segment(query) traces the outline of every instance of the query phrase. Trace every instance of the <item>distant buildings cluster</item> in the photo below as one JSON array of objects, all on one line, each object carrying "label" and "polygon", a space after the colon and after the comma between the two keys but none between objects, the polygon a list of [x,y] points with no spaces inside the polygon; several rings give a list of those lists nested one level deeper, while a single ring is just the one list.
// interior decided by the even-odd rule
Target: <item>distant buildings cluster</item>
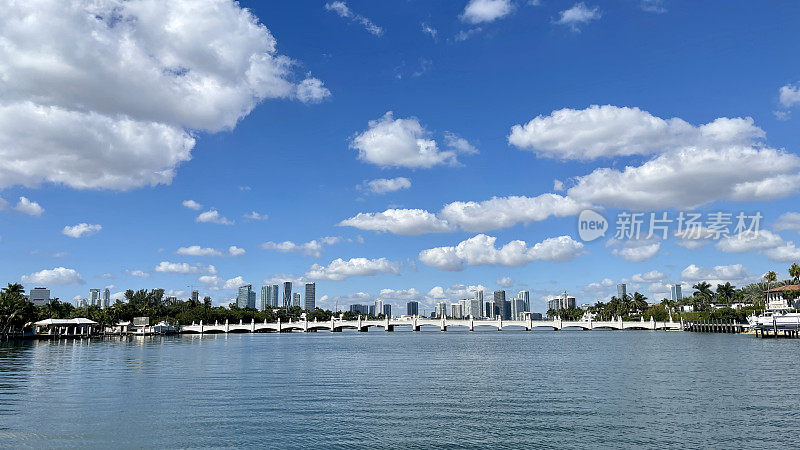
[{"label": "distant buildings cluster", "polygon": [[110,289],[106,288],[102,290],[97,288],[93,288],[89,290],[89,298],[82,298],[77,302],[79,307],[96,306],[100,308],[105,308],[109,307],[111,303],[110,296]]},{"label": "distant buildings cluster", "polygon": [[[372,315],[377,316],[382,314],[388,317],[392,317],[392,309],[390,304],[386,304],[381,300],[376,300],[374,305],[358,304],[354,304],[350,305],[349,310],[350,312],[361,315]],[[418,302],[408,302],[416,304],[415,308],[418,312]],[[407,309],[412,307],[407,305]]]},{"label": "distant buildings cluster", "polygon": [[[276,284],[274,285],[265,285],[261,287],[261,293],[259,301],[250,283],[239,287],[236,299],[236,307],[243,308],[247,307],[257,309],[262,311],[270,308],[274,309],[279,308],[279,298],[280,286]],[[300,293],[292,293],[292,282],[283,282],[283,288],[282,307],[287,309],[294,306],[302,307],[305,310],[313,311],[316,307],[316,289],[315,282],[305,283],[305,296],[303,300]]]}]

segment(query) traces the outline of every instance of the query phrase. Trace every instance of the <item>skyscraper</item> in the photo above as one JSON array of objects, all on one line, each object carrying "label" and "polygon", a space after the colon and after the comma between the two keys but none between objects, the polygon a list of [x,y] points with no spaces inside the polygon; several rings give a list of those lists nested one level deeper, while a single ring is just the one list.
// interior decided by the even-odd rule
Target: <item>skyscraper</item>
[{"label": "skyscraper", "polygon": [[292,303],[292,282],[284,282],[283,285],[284,290],[283,299],[283,307],[286,309],[290,308]]},{"label": "skyscraper", "polygon": [[269,304],[269,300],[271,292],[271,286],[266,285],[261,287],[261,295],[257,310],[258,309],[264,311]]},{"label": "skyscraper", "polygon": [[508,320],[511,314],[510,307],[507,303],[505,299],[505,294],[506,294],[504,290],[500,290],[498,291],[494,291],[494,316],[500,316],[504,320]]},{"label": "skyscraper", "polygon": [[34,305],[38,306],[42,306],[50,302],[50,290],[44,287],[36,287],[30,290],[28,298]]},{"label": "skyscraper", "polygon": [[447,316],[447,303],[445,302],[438,302],[435,308],[435,317],[438,318],[442,318]]},{"label": "skyscraper", "polygon": [[520,298],[523,302],[523,307],[522,311],[529,312],[530,312],[530,292],[526,290],[519,291],[518,298],[519,300]]},{"label": "skyscraper", "polygon": [[90,306],[101,306],[100,289],[90,289],[90,291],[89,302]]},{"label": "skyscraper", "polygon": [[106,308],[110,306],[110,290],[109,288],[105,288],[103,292],[103,299],[102,304],[103,302],[103,308]]},{"label": "skyscraper", "polygon": [[682,300],[681,284],[675,284],[670,286],[671,290],[671,296],[673,301],[678,301]]},{"label": "skyscraper", "polygon": [[414,316],[418,316],[419,314],[419,302],[415,301],[411,301],[407,302],[407,315]]},{"label": "skyscraper", "polygon": [[520,298],[515,298],[510,301],[511,311],[511,320],[521,320],[522,315],[525,311],[524,306],[524,300]]},{"label": "skyscraper", "polygon": [[625,283],[621,283],[617,285],[617,296],[621,301],[627,294],[627,286]]},{"label": "skyscraper", "polygon": [[304,309],[309,311],[313,311],[316,307],[315,302],[315,282],[305,283],[305,302]]},{"label": "skyscraper", "polygon": [[383,305],[384,305],[383,301],[379,299],[375,301],[374,306],[374,310],[373,314],[376,316],[383,314]]},{"label": "skyscraper", "polygon": [[384,304],[383,307],[383,313],[385,317],[390,318],[391,318],[392,314],[391,309],[391,304]]},{"label": "skyscraper", "polygon": [[269,292],[269,305],[274,308],[278,308],[279,304],[279,291],[280,293],[279,285],[276,284],[271,286],[271,288]]},{"label": "skyscraper", "polygon": [[300,307],[301,296],[300,293],[294,293],[293,302],[292,306],[295,306]]},{"label": "skyscraper", "polygon": [[255,308],[256,295],[252,288],[252,284],[248,284],[242,286],[238,288],[238,292],[236,300],[237,307],[242,308],[242,309],[247,307],[251,308]]},{"label": "skyscraper", "polygon": [[192,290],[191,293],[191,300],[196,303],[199,302],[199,291],[197,290]]},{"label": "skyscraper", "polygon": [[475,293],[475,300],[478,302],[479,306],[479,311],[477,316],[475,317],[486,317],[487,314],[484,313],[484,294],[483,290],[477,290]]}]

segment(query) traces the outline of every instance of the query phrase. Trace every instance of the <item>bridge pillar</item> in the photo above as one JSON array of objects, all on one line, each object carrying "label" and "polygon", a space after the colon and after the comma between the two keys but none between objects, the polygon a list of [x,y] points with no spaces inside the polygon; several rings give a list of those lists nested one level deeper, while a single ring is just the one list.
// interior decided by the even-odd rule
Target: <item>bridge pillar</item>
[{"label": "bridge pillar", "polygon": [[556,320],[555,321],[556,329],[560,331],[563,327],[563,322],[560,316],[557,316]]},{"label": "bridge pillar", "polygon": [[650,321],[650,325],[652,330],[655,330],[656,328],[656,324],[653,316],[651,316]]},{"label": "bridge pillar", "polygon": [[251,320],[251,333],[254,333],[255,331],[255,322],[253,317]]},{"label": "bridge pillar", "polygon": [[447,330],[446,321],[446,316],[443,315],[441,322],[440,330],[443,332]]},{"label": "bridge pillar", "polygon": [[363,327],[362,326],[362,320],[360,315],[358,316],[357,325],[357,329],[359,332],[363,332],[367,331],[367,328]]},{"label": "bridge pillar", "polygon": [[390,324],[389,325],[390,321],[388,317],[385,319],[385,323],[384,330],[387,332],[391,332],[395,329]]},{"label": "bridge pillar", "polygon": [[593,329],[593,322],[591,318],[591,316],[588,320],[588,329],[591,330]]},{"label": "bridge pillar", "polygon": [[304,332],[308,332],[308,319],[306,318],[303,325],[304,329],[303,330]]},{"label": "bridge pillar", "polygon": [[533,325],[533,320],[530,314],[528,316],[528,322],[527,331],[532,331]]},{"label": "bridge pillar", "polygon": [[225,332],[228,333],[229,331],[229,321],[230,320],[226,319],[225,326]]},{"label": "bridge pillar", "polygon": [[277,331],[278,333],[282,332],[281,320],[280,316],[277,321]]},{"label": "bridge pillar", "polygon": [[204,327],[202,319],[199,324],[200,334],[203,334],[204,332]]},{"label": "bridge pillar", "polygon": [[499,316],[497,322],[497,332],[502,331],[502,317]]},{"label": "bridge pillar", "polygon": [[474,331],[474,318],[471,316],[470,315],[469,331]]},{"label": "bridge pillar", "polygon": [[420,331],[420,327],[418,325],[418,318],[416,317],[412,317],[412,331]]}]

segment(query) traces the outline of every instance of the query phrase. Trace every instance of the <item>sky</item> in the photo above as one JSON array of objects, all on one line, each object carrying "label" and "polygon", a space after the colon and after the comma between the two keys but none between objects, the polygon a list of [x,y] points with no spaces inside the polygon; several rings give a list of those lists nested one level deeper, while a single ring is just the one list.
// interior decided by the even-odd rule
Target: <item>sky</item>
[{"label": "sky", "polygon": [[[800,39],[798,2],[628,0],[575,2],[571,0],[367,1],[75,1],[38,0],[6,4],[0,23],[0,268],[6,281],[51,288],[53,296],[70,302],[88,296],[89,288],[109,288],[116,299],[127,289],[162,288],[181,298],[194,288],[223,306],[243,283],[317,282],[317,305],[329,309],[381,299],[403,312],[406,301],[417,300],[428,313],[436,302],[471,297],[476,290],[531,291],[532,310],[542,312],[548,296],[567,291],[583,304],[609,299],[621,281],[657,302],[669,294],[668,284],[681,283],[686,294],[698,280],[744,286],[773,269],[783,278],[789,265],[799,259],[800,191],[800,61],[795,55]],[[583,219],[605,224],[605,233],[579,233]]]}]

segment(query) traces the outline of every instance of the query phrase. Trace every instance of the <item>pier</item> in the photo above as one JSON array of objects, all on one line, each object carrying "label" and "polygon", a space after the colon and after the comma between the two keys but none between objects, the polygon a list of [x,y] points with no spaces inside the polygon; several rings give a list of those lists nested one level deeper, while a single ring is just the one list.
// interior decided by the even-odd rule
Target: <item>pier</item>
[{"label": "pier", "polygon": [[562,330],[566,329],[599,330],[683,330],[683,323],[671,321],[659,322],[653,320],[647,321],[624,321],[620,318],[609,321],[565,321],[558,318],[551,320],[501,320],[450,319],[444,318],[438,319],[418,318],[370,320],[359,319],[350,321],[335,319],[323,322],[313,321],[265,322],[233,323],[222,323],[206,324],[202,322],[181,326],[180,332],[200,334],[211,333],[248,333],[271,332],[310,332],[321,331],[340,332],[346,329],[352,329],[365,333],[371,328],[391,332],[398,328],[418,332],[424,327],[434,327],[443,332],[456,328],[472,331],[483,328],[494,329],[498,331],[511,327],[528,331],[540,329]]}]

